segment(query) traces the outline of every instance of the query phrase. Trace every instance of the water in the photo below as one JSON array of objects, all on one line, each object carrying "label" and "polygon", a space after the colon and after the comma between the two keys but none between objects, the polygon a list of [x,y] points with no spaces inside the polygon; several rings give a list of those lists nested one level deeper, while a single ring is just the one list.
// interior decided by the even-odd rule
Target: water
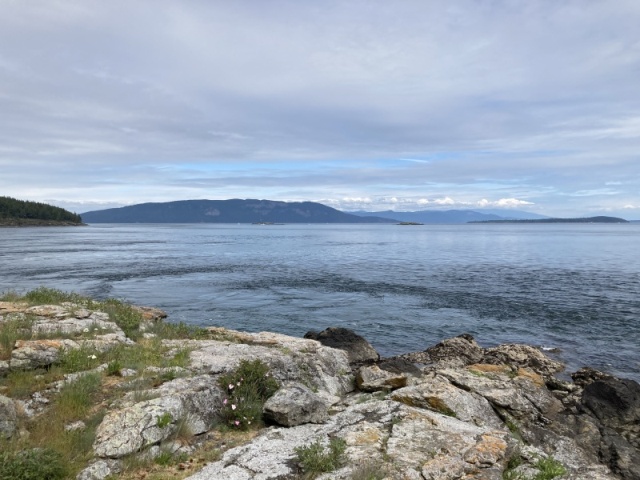
[{"label": "water", "polygon": [[640,381],[640,225],[461,225],[439,226],[353,225],[208,225],[96,225],[78,228],[32,228],[0,229],[0,291],[14,290],[22,293],[39,285],[77,292],[98,298],[117,297],[133,303],[156,306],[168,312],[171,320],[200,325],[218,325],[246,331],[270,330],[297,336],[331,326],[346,326],[363,335],[385,356],[423,349],[449,337],[468,331],[485,347],[507,342],[519,342],[561,350],[556,354],[571,370],[587,365]]}]

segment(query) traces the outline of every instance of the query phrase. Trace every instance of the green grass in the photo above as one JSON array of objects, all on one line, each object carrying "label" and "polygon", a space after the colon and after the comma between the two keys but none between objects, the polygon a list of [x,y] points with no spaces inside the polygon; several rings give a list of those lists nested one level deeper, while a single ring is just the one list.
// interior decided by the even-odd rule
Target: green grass
[{"label": "green grass", "polygon": [[227,394],[220,412],[220,416],[223,424],[233,428],[242,429],[256,428],[262,426],[262,411],[265,401],[276,392],[279,386],[276,380],[270,375],[268,366],[259,360],[249,361],[244,359],[235,370],[220,377],[219,384]]},{"label": "green grass", "polygon": [[67,478],[69,472],[63,457],[56,451],[46,448],[38,448],[18,451],[4,450],[0,450],[0,480],[55,480]]},{"label": "green grass", "polygon": [[101,375],[96,373],[84,374],[74,381],[65,385],[56,398],[55,403],[56,413],[63,422],[67,422],[84,417],[95,403],[95,398],[101,387]]},{"label": "green grass", "polygon": [[319,440],[311,444],[296,448],[295,452],[297,456],[297,463],[299,463],[304,473],[307,478],[314,478],[319,474],[336,470],[344,463],[345,459],[346,442],[342,438],[335,437],[330,439],[328,450],[321,444]]},{"label": "green grass", "polygon": [[540,472],[534,476],[533,480],[549,480],[563,475],[566,473],[566,469],[560,462],[553,458],[551,456],[541,459],[534,465]]},{"label": "green grass", "polygon": [[8,360],[11,356],[14,345],[17,340],[29,340],[32,336],[33,316],[27,315],[20,314],[16,315],[11,315],[0,324],[0,360]]},{"label": "green grass", "polygon": [[169,412],[165,412],[157,418],[157,426],[162,429],[166,427],[172,423],[173,419],[172,415]]}]

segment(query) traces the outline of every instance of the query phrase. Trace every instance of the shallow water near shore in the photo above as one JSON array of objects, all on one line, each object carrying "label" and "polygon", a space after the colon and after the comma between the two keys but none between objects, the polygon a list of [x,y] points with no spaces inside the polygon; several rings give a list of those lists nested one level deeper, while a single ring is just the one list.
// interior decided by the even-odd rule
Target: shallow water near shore
[{"label": "shallow water near shore", "polygon": [[442,225],[436,226],[348,225],[95,225],[82,227],[0,229],[0,291],[14,290],[20,293],[41,286],[79,292],[96,298],[117,297],[134,303],[159,307],[169,312],[169,320],[207,326],[216,325],[247,331],[273,331],[298,336],[330,326],[346,326],[366,337],[384,356],[421,350],[445,338],[469,332],[484,346],[517,341],[560,351],[551,354],[567,364],[569,372],[586,365],[640,381],[640,225]]}]

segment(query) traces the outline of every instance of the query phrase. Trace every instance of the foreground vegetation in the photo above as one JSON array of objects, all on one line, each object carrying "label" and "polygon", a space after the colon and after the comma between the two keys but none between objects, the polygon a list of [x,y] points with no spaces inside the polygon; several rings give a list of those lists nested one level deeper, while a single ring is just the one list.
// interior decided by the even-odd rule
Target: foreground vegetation
[{"label": "foreground vegetation", "polygon": [[0,225],[35,225],[45,223],[74,224],[81,224],[82,220],[80,216],[61,208],[42,203],[29,201],[24,201],[2,196],[0,199]]},{"label": "foreground vegetation", "polygon": [[[62,305],[77,309],[83,308],[105,312],[135,343],[118,345],[106,351],[83,347],[79,349],[64,351],[54,363],[44,368],[10,372],[0,379],[0,394],[25,401],[29,400],[34,393],[44,391],[54,385],[61,385],[45,414],[29,417],[23,413],[20,417],[21,434],[8,441],[0,436],[0,480],[52,480],[75,477],[93,456],[92,449],[96,431],[110,405],[130,393],[136,401],[150,400],[149,390],[184,374],[183,369],[189,366],[189,348],[175,349],[164,345],[163,340],[193,338],[218,338],[206,329],[182,324],[173,324],[161,321],[145,326],[143,338],[143,313],[135,307],[116,299],[97,301],[80,295],[47,288],[40,288],[21,295],[11,292],[0,295],[0,302],[24,303],[30,306],[43,305]],[[176,469],[179,462],[204,463],[217,459],[221,451],[251,438],[252,431],[262,426],[262,404],[279,386],[268,374],[268,367],[259,361],[242,363],[238,369],[224,377],[224,382],[238,384],[236,392],[242,396],[230,400],[239,406],[220,419],[219,432],[210,439],[199,439],[200,447],[190,458],[167,451],[150,460],[132,459],[125,466],[125,471],[117,478],[135,478],[142,471],[147,479],[181,478],[189,473]],[[44,338],[48,335],[33,335],[31,328],[36,316],[18,314],[8,315],[0,324],[0,360],[7,360],[16,341]],[[186,444],[194,439],[179,428],[174,436]],[[227,427],[240,418],[243,422],[242,428],[232,430]],[[79,378],[68,382],[69,374],[80,374]],[[134,372],[128,377],[121,377],[123,371]],[[157,373],[149,373],[148,367],[156,367]],[[82,428],[69,428],[82,421]],[[60,332],[56,332],[55,338],[61,338]],[[254,418],[252,423],[243,418]]]}]

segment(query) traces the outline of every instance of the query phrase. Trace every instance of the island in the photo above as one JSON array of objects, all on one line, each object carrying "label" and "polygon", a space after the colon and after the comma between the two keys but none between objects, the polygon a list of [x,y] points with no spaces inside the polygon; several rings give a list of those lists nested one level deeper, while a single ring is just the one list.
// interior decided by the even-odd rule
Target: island
[{"label": "island", "polygon": [[38,202],[20,200],[4,196],[0,198],[0,227],[39,226],[74,226],[83,225],[81,216],[70,212],[62,208]]},{"label": "island", "polygon": [[594,216],[596,217],[573,218],[554,218],[532,219],[512,219],[494,220],[472,221],[466,223],[481,224],[485,224],[489,223],[494,224],[503,224],[524,223],[528,224],[549,223],[557,224],[560,223],[590,223],[588,224],[597,223],[615,224],[630,223],[629,221],[618,217],[600,216]]}]

